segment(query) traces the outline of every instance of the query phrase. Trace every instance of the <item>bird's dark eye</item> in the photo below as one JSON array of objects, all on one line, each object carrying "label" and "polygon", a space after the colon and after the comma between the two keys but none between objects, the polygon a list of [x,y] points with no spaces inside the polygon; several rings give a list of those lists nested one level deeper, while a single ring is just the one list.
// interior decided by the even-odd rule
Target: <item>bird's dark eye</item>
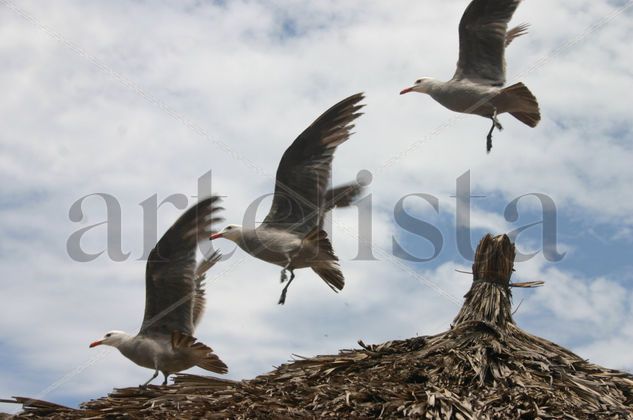
[{"label": "bird's dark eye", "polygon": [[106,334],[105,338],[106,336],[106,338],[111,336],[113,334],[109,333],[107,334]]},{"label": "bird's dark eye", "polygon": [[226,230],[230,230],[233,228],[230,226],[226,228],[228,229]]},{"label": "bird's dark eye", "polygon": [[417,81],[414,83],[419,84],[422,82],[422,79],[417,79],[419,80],[415,80]]}]

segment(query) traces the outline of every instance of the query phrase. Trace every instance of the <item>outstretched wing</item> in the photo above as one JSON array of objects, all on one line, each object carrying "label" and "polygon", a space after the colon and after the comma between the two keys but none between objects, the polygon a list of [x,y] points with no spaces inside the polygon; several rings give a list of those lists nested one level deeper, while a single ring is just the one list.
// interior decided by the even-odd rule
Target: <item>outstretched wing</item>
[{"label": "outstretched wing", "polygon": [[200,262],[197,267],[195,273],[195,291],[193,305],[193,321],[194,329],[198,324],[204,312],[206,304],[204,281],[206,277],[206,272],[220,260],[221,255],[218,251],[214,251],[211,255]]},{"label": "outstretched wing", "polygon": [[461,19],[459,26],[459,37],[460,49],[456,72],[452,79],[457,80],[465,79],[494,86],[502,86],[505,82],[505,59],[506,35],[509,22],[521,0],[473,0],[468,6]]},{"label": "outstretched wing", "polygon": [[361,115],[358,111],[364,106],[358,104],[365,96],[360,93],[349,97],[334,105],[303,131],[285,152],[280,162],[276,175],[276,183],[272,206],[263,223],[268,227],[274,227],[305,235],[320,224],[323,214],[325,195],[331,174],[331,165],[336,147],[348,139],[353,128],[352,121]]},{"label": "outstretched wing", "polygon": [[213,231],[211,225],[223,220],[215,215],[222,208],[217,206],[220,197],[212,196],[201,201],[186,211],[161,238],[149,255],[146,270],[146,299],[145,312],[140,334],[148,335],[159,334],[171,335],[174,330],[190,335],[194,333],[194,310],[196,298],[196,252],[198,242],[207,239]]},{"label": "outstretched wing", "polygon": [[512,42],[515,39],[528,33],[528,32],[530,25],[526,23],[523,23],[507,31],[505,39],[505,47],[509,46]]},{"label": "outstretched wing", "polygon": [[346,207],[351,205],[358,197],[364,191],[364,187],[360,184],[356,182],[353,182],[330,189],[326,192],[324,209],[326,212],[338,207]]}]

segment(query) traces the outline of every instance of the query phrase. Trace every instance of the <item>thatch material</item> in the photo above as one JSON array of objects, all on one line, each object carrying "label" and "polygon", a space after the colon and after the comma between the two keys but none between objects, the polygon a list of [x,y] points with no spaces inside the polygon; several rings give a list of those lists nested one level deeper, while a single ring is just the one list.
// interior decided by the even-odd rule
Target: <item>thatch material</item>
[{"label": "thatch material", "polygon": [[114,418],[120,416],[128,418],[190,418],[203,416],[213,418],[246,418],[331,417],[342,418],[411,416],[433,419],[475,419],[552,418],[581,419],[590,418],[633,419],[633,375],[600,367],[590,363],[558,345],[524,332],[514,324],[511,313],[510,277],[513,270],[514,248],[507,236],[492,237],[488,235],[480,242],[473,267],[474,282],[450,330],[437,335],[371,345],[360,342],[361,350],[341,350],[340,354],[295,360],[253,380],[237,382],[179,374],[174,385],[146,389],[130,388],[115,391],[107,397],[84,403],[81,410],[59,408],[42,402],[24,403],[24,418],[55,414],[59,418]]}]

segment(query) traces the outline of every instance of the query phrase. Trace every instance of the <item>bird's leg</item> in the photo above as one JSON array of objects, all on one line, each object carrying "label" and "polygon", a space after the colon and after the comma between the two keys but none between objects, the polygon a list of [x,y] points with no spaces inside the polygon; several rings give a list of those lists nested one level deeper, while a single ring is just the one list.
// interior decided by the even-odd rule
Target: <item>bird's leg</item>
[{"label": "bird's leg", "polygon": [[501,131],[503,130],[503,126],[500,123],[497,118],[497,111],[495,107],[492,118],[494,125],[497,129]]},{"label": "bird's leg", "polygon": [[278,304],[282,305],[285,304],[286,296],[288,288],[292,282],[295,277],[293,269],[290,269],[291,276],[288,282],[284,288],[283,288]]},{"label": "bird's leg", "polygon": [[286,271],[288,270],[291,263],[291,260],[288,256],[287,258],[287,262],[285,266],[283,268],[281,272],[280,284],[281,282],[282,284],[287,281],[287,276]]},{"label": "bird's leg", "polygon": [[149,383],[157,377],[159,372],[158,369],[156,369],[152,377],[147,381],[143,384],[138,386],[141,388],[146,388]]},{"label": "bird's leg", "polygon": [[164,375],[164,380],[162,384],[164,386],[168,384],[168,380],[169,374],[165,373],[163,373]]},{"label": "bird's leg", "polygon": [[490,152],[492,148],[492,133],[495,127],[494,120],[493,123],[489,131],[487,136],[487,140],[486,147],[487,153],[491,153]]},{"label": "bird's leg", "polygon": [[492,134],[494,130],[495,127],[500,130],[504,130],[497,118],[497,112],[496,108],[494,108],[493,113],[492,117],[491,115],[492,125],[487,136],[487,143],[486,145],[488,154],[491,151],[492,147]]}]

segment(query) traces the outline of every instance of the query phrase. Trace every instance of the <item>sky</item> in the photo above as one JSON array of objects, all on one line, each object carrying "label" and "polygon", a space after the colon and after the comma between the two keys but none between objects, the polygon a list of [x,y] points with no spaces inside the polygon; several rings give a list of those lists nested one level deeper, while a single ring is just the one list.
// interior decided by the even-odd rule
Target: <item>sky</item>
[{"label": "sky", "polygon": [[[373,0],[167,1],[71,2],[1,1],[0,6],[0,113],[3,121],[0,137],[0,399],[15,395],[35,397],[73,406],[117,388],[142,384],[152,374],[109,348],[88,349],[88,344],[111,329],[137,333],[144,308],[144,250],[174,222],[182,210],[167,202],[158,209],[156,229],[144,222],[144,210],[167,199],[182,206],[196,203],[199,178],[211,179],[212,192],[223,196],[227,223],[241,223],[248,204],[272,191],[277,162],[293,139],[327,108],[349,95],[365,91],[367,104],[350,140],[338,148],[333,164],[333,184],[352,181],[362,169],[373,174],[363,205],[371,205],[370,217],[359,217],[360,208],[337,209],[332,214],[330,234],[347,280],[343,292],[335,294],[311,272],[298,269],[285,306],[278,306],[279,269],[238,251],[208,272],[208,306],[196,335],[227,363],[231,379],[253,378],[291,359],[293,354],[312,356],[357,347],[357,339],[371,344],[447,330],[470,284],[468,252],[485,233],[502,234],[536,223],[515,237],[520,253],[536,255],[517,263],[514,281],[545,281],[544,288],[514,291],[515,320],[521,328],[570,348],[582,357],[612,368],[633,371],[633,199],[633,120],[631,116],[633,10],[631,1],[549,1],[547,9],[537,0],[524,0],[511,23],[530,22],[530,33],[514,41],[507,52],[508,84],[523,81],[539,100],[543,120],[534,130],[506,115],[499,117],[506,130],[495,133],[493,153],[485,154],[486,119],[452,113],[422,94],[397,95],[422,75],[450,79],[457,59],[457,26],[467,1]],[[120,206],[120,222],[88,229],[80,244],[85,252],[97,254],[119,239],[122,255],[104,252],[90,261],[77,261],[66,248],[72,233],[116,217],[116,208],[107,215],[105,194]],[[408,231],[423,221],[441,231],[442,247]],[[457,208],[456,190],[467,179],[472,197],[469,213]],[[359,232],[371,231],[372,259],[359,259]],[[543,244],[543,206],[534,193],[551,200],[546,236],[557,241]],[[427,262],[408,261],[394,251],[395,244]],[[228,255],[235,247],[226,240],[217,245]],[[418,220],[411,225],[400,223],[403,213]],[[0,411],[13,412],[19,407],[0,404]],[[270,198],[264,200],[258,213],[263,218]],[[419,194],[432,195],[435,207]]]}]

